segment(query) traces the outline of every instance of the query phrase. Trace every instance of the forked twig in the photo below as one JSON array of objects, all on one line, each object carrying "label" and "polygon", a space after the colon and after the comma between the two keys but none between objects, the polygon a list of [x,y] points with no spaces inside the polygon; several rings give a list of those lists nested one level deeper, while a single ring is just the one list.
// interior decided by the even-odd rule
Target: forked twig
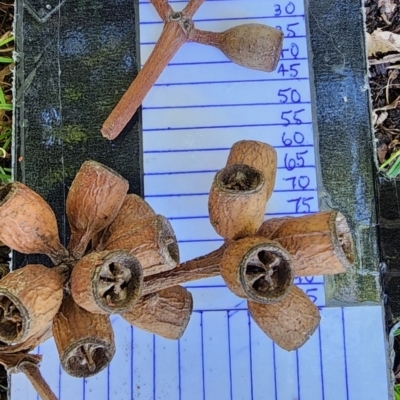
[{"label": "forked twig", "polygon": [[205,0],[191,0],[181,12],[176,12],[172,9],[167,0],[150,0],[157,12],[165,24],[161,35],[144,66],[104,123],[101,130],[103,136],[111,140],[115,139],[121,132],[133,116],[149,91],[180,47],[188,41],[192,41],[216,47],[222,51],[229,59],[238,64],[253,69],[269,72],[275,69],[280,55],[283,39],[282,31],[264,25],[256,24],[246,24],[218,33],[196,30],[192,18]]}]

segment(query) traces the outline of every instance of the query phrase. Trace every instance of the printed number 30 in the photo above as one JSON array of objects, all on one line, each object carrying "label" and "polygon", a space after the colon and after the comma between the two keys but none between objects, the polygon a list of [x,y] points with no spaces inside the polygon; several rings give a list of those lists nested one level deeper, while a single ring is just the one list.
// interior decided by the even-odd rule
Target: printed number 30
[{"label": "printed number 30", "polygon": [[285,14],[289,15],[293,14],[295,10],[295,6],[293,2],[289,2],[285,7],[283,11],[282,8],[280,4],[275,4],[274,6],[275,10],[274,8],[275,13],[274,16],[278,16],[282,15],[282,12],[287,13]]}]

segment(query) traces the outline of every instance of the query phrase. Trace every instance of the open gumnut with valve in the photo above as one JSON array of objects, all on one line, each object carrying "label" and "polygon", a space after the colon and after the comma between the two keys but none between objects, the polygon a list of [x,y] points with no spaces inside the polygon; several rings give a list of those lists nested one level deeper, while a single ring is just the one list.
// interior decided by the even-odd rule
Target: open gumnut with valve
[{"label": "open gumnut with valve", "polygon": [[103,125],[101,131],[103,136],[111,140],[115,139],[131,119],[151,88],[180,47],[187,42],[195,42],[216,47],[223,52],[229,60],[244,67],[267,72],[275,70],[279,59],[283,42],[283,34],[280,30],[261,24],[246,24],[234,27],[224,32],[219,33],[204,31],[195,28],[193,21],[193,16],[205,0],[191,0],[182,11],[177,12],[172,9],[167,0],[150,0],[159,15],[164,22],[164,28],[151,54],[136,78],[124,94]]},{"label": "open gumnut with valve", "polygon": [[263,221],[266,204],[273,191],[277,167],[276,151],[270,146],[256,141],[242,141],[233,145],[225,168],[217,173],[211,187],[209,201],[210,222],[226,242],[210,254],[179,264],[179,251],[172,227],[164,217],[157,215],[147,203],[137,195],[129,194],[126,180],[105,166],[93,161],[85,161],[71,185],[66,202],[66,211],[72,234],[66,250],[59,241],[56,220],[53,211],[40,196],[18,181],[0,189],[0,241],[25,254],[40,253],[47,254],[56,266],[50,269],[41,265],[29,265],[10,273],[0,280],[0,362],[11,372],[24,372],[43,399],[57,399],[41,376],[38,367],[41,357],[27,353],[53,335],[63,369],[72,376],[89,377],[104,369],[111,361],[116,350],[109,315],[115,312],[132,325],[169,339],[179,339],[187,327],[193,307],[193,300],[189,291],[178,285],[202,278],[221,275],[232,292],[247,300],[251,316],[266,334],[285,350],[293,350],[305,343],[317,327],[320,320],[319,311],[304,293],[293,284],[294,275],[303,276],[341,273],[350,268],[354,259],[354,248],[349,228],[343,215],[335,210],[297,218],[282,218]]},{"label": "open gumnut with valve", "polygon": [[308,297],[292,283],[295,276],[329,275],[346,272],[351,267],[355,257],[351,233],[345,217],[338,211],[327,211],[295,218],[288,217],[263,221],[267,202],[273,192],[277,167],[277,156],[275,150],[267,144],[255,141],[241,141],[234,144],[231,150],[225,167],[216,174],[210,191],[209,202],[210,221],[214,228],[226,240],[222,247],[205,256],[187,262],[170,271],[144,278],[143,294],[150,293],[191,280],[221,275],[230,290],[240,297],[247,299],[250,313],[254,320],[269,337],[285,350],[294,350],[301,346],[308,340],[319,324],[320,318],[318,309]]}]

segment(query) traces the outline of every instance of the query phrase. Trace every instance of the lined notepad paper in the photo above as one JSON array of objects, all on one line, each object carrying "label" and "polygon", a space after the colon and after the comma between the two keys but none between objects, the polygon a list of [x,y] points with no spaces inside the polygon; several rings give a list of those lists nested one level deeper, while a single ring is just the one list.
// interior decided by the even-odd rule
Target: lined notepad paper
[{"label": "lined notepad paper", "polygon": [[[266,210],[266,218],[289,215],[294,216],[317,212],[318,208],[305,23],[303,2],[296,0],[206,0],[195,16],[196,26],[201,29],[219,31],[244,23],[261,23],[281,28],[285,35],[283,50],[277,70],[269,74],[246,69],[231,63],[217,49],[196,44],[187,44],[179,51],[144,101],[143,108],[144,178],[146,199],[157,212],[169,218],[178,238],[182,261],[207,253],[219,247],[223,242],[209,223],[207,206],[208,194],[214,174],[225,165],[230,146],[238,140],[253,139],[266,142],[276,147],[279,162],[276,186]],[[288,352],[281,349],[263,334],[249,316],[245,301],[234,296],[226,287],[221,278],[212,278],[185,285],[193,294],[195,308],[186,332],[180,341],[169,341],[133,328],[116,316],[112,317],[116,340],[117,352],[109,368],[91,379],[73,379],[60,369],[54,342],[50,340],[37,350],[45,355],[42,367],[43,375],[60,399],[115,400],[387,400],[388,394],[382,313],[379,307],[325,308],[323,277],[296,278],[296,283],[321,309],[321,325],[309,341],[298,351]],[[148,0],[140,2],[142,63],[146,61],[162,29],[162,23]],[[12,400],[37,399],[36,395],[22,374],[12,379]],[[183,9],[187,1],[171,1],[175,10]]]}]

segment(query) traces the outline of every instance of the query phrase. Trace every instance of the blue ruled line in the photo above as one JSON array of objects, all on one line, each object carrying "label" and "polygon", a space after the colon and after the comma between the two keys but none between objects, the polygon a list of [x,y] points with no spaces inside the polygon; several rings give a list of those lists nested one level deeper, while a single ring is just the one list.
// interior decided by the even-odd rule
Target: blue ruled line
[{"label": "blue ruled line", "polygon": [[179,400],[182,400],[182,395],[181,378],[181,353],[180,338],[178,341],[178,378],[179,396]]},{"label": "blue ruled line", "polygon": [[110,400],[110,363],[107,367],[107,398]]},{"label": "blue ruled line", "polygon": [[[166,194],[159,194],[147,195],[144,197],[148,198],[152,198],[179,197],[183,197],[204,196],[208,196],[210,192],[203,192],[201,193],[186,193]],[[273,193],[281,193],[300,192],[314,192],[318,190],[313,188],[311,189],[290,189],[274,190]]]},{"label": "blue ruled line", "polygon": [[253,399],[254,398],[253,387],[253,368],[252,349],[252,344],[251,331],[252,333],[251,326],[251,317],[249,312],[247,310],[248,322],[248,333],[249,337],[248,338],[249,342],[249,346],[250,370],[250,385],[251,397],[249,398]]},{"label": "blue ruled line", "polygon": [[[223,151],[230,151],[231,148],[227,147],[220,147],[218,148],[199,148],[181,149],[177,149],[155,150],[149,150],[143,151],[144,154],[148,154],[169,153],[177,153],[198,152],[202,152]],[[284,145],[272,146],[276,149],[284,149],[301,148],[308,147],[313,148],[314,146],[310,144],[310,145],[304,144],[306,145],[300,145],[282,146]]]},{"label": "blue ruled line", "polygon": [[[152,172],[144,173],[145,176],[149,176],[168,175],[189,174],[208,173],[216,173],[219,171],[215,169],[211,170],[203,170],[183,171],[178,171],[158,172]],[[306,165],[302,166],[296,166],[296,170],[297,169],[315,168],[315,165]],[[283,166],[278,166],[277,169],[280,170],[287,170],[287,168]]]},{"label": "blue ruled line", "polygon": [[62,372],[61,363],[59,366],[59,377],[58,392],[58,398],[61,399],[61,380]]},{"label": "blue ruled line", "polygon": [[178,127],[156,128],[151,128],[143,129],[143,132],[151,132],[172,131],[179,131],[186,130],[190,131],[193,130],[216,129],[221,129],[244,128],[264,127],[273,126],[280,126],[286,128],[289,126],[293,126],[312,125],[312,122],[302,122],[302,124],[297,124],[293,123],[289,124],[276,123],[264,124],[254,124],[234,125],[208,126],[186,127]]},{"label": "blue ruled line", "polygon": [[155,339],[155,334],[153,334],[153,399],[156,399],[156,356]]},{"label": "blue ruled line", "polygon": [[272,340],[271,343],[272,341],[273,358],[274,376],[274,382],[275,396],[275,400],[278,400],[277,386],[277,382],[276,365],[276,353],[275,344]]},{"label": "blue ruled line", "polygon": [[[167,2],[171,4],[174,3],[183,3],[187,4],[189,2],[186,0],[170,0]],[[140,1],[139,4],[144,5],[150,5],[152,4],[148,1]],[[231,1],[233,0],[208,0],[208,2],[213,2],[224,1],[226,2]]]},{"label": "blue ruled line", "polygon": [[321,330],[319,325],[318,327],[319,346],[320,362],[321,381],[322,391],[322,400],[325,400],[325,396],[324,381],[323,365],[322,358],[322,347]]},{"label": "blue ruled line", "polygon": [[[304,18],[304,14],[296,15],[291,14],[293,15],[274,16],[270,16],[248,17],[239,17],[223,18],[219,18],[199,19],[193,18],[193,23],[200,22],[205,22],[224,21],[228,21],[251,20],[269,19],[288,18]],[[142,21],[141,20],[140,25],[150,25],[163,24],[165,23],[161,20],[159,21]],[[299,36],[293,36],[295,37],[291,37],[292,40],[297,37]]]},{"label": "blue ruled line", "polygon": [[300,394],[300,380],[299,363],[299,358],[298,351],[296,348],[296,361],[297,379],[297,387],[298,399],[296,400],[300,400],[301,399]]},{"label": "blue ruled line", "polygon": [[231,350],[231,344],[230,325],[230,311],[227,311],[227,320],[228,340],[228,350],[229,362],[229,366],[230,386],[230,396],[231,400],[233,400],[233,396],[232,379],[232,369]]},{"label": "blue ruled line", "polygon": [[143,129],[143,131],[150,132],[176,131],[180,131],[185,130],[190,131],[194,130],[217,129],[224,129],[247,128],[255,128],[259,127],[278,126],[283,128],[287,128],[290,126],[297,127],[305,125],[312,125],[312,122],[302,122],[302,124],[297,124],[293,123],[287,124],[278,123],[260,124],[255,124],[233,125],[224,125],[206,126],[184,127],[178,127],[156,128],[151,128]]},{"label": "blue ruled line", "polygon": [[[229,60],[222,60],[220,61],[208,61],[188,62],[180,62],[174,63],[176,62],[169,63],[168,66],[180,66],[199,65],[203,65],[224,64],[233,64],[233,62]],[[280,62],[287,61],[308,61],[308,57],[298,57],[296,58],[280,58],[279,60]],[[144,64],[140,65],[143,67]]]},{"label": "blue ruled line", "polygon": [[[217,285],[213,284],[209,285],[201,285],[197,286],[193,285],[185,285],[184,283],[184,287],[188,289],[201,289],[208,288],[206,289],[213,288],[227,288],[227,286],[223,284]],[[322,285],[325,283],[321,282],[307,282],[303,283],[297,283],[294,285],[298,286],[317,285]]]},{"label": "blue ruled line", "polygon": [[342,325],[343,345],[344,356],[345,366],[345,372],[346,392],[346,399],[349,400],[349,396],[348,379],[347,359],[346,337],[345,330],[345,320],[344,309],[342,306],[341,310],[342,316]]},{"label": "blue ruled line", "polygon": [[[199,313],[201,314],[205,312],[225,312],[229,311],[233,313],[236,313],[240,311],[248,311],[248,309],[247,307],[239,308],[234,308],[230,307],[232,308],[223,308],[213,309],[209,308],[205,309],[194,309],[193,312],[195,313]],[[326,306],[318,306],[317,308],[320,310],[322,310],[326,308]]]},{"label": "blue ruled line", "polygon": [[[291,39],[306,38],[306,35],[297,35],[295,36],[284,36],[285,40],[287,38]],[[152,41],[148,42],[141,42],[140,45],[143,46],[153,45],[153,47],[156,43],[155,41]],[[281,61],[286,61],[286,59],[282,59]]]},{"label": "blue ruled line", "polygon": [[169,175],[186,174],[205,173],[215,173],[219,171],[217,170],[199,170],[197,171],[180,171],[162,172],[156,172],[144,173],[145,176],[150,176]]},{"label": "blue ruled line", "polygon": [[221,238],[222,239],[194,239],[182,240],[178,240],[178,243],[193,243],[210,242],[222,242],[225,240]]},{"label": "blue ruled line", "polygon": [[204,341],[203,322],[203,312],[201,312],[200,324],[201,328],[201,342],[202,360],[202,376],[203,394],[203,400],[205,400],[205,376],[204,357]]},{"label": "blue ruled line", "polygon": [[[225,64],[233,64],[233,62],[229,60],[223,60],[219,61],[208,61],[188,62],[179,62],[175,63],[173,62],[168,64],[169,67],[180,66],[202,65]],[[280,58],[280,62],[287,61],[298,61],[298,60],[302,61],[306,61],[309,59],[306,57],[299,57],[295,58]],[[146,64],[141,64],[142,68]]]},{"label": "blue ruled line", "polygon": [[215,108],[238,107],[246,107],[263,106],[267,106],[280,105],[278,106],[287,105],[291,105],[312,104],[308,100],[303,102],[296,102],[298,103],[292,102],[282,103],[278,102],[264,103],[250,103],[236,104],[238,103],[232,104],[206,104],[196,105],[164,106],[144,107],[141,109],[145,110],[152,110],[175,109],[182,109],[205,108]]},{"label": "blue ruled line", "polygon": [[[37,348],[37,352],[36,353],[37,355],[40,354],[40,344]],[[40,400],[39,396],[40,395],[36,394],[36,399],[39,400]]]},{"label": "blue ruled line", "polygon": [[131,399],[134,399],[134,329],[132,325],[131,326],[131,346],[130,350],[131,360],[131,388],[130,386],[131,392]]},{"label": "blue ruled line", "polygon": [[[266,216],[279,215],[303,215],[314,214],[318,212],[317,209],[316,211],[304,212],[287,212],[271,213],[267,213],[263,214]],[[201,219],[209,219],[209,215],[202,215],[200,216],[191,216],[171,217],[167,217],[168,220],[182,220]]]},{"label": "blue ruled line", "polygon": [[163,83],[157,83],[153,85],[153,87],[172,86],[181,86],[186,85],[190,86],[194,85],[217,84],[223,84],[246,83],[266,82],[285,81],[304,81],[304,80],[308,81],[310,79],[307,77],[298,77],[294,78],[273,78],[245,80],[241,80],[219,81],[207,81],[185,82]]}]

